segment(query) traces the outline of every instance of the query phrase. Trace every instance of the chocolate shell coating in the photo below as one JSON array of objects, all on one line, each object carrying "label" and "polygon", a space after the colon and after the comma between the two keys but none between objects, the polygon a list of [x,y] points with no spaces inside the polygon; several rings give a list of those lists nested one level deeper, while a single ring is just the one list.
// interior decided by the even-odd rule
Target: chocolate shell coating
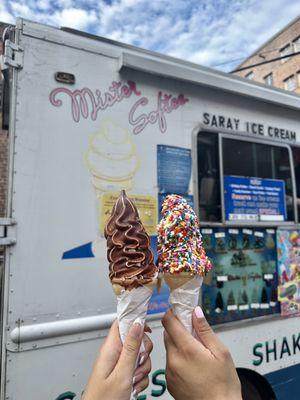
[{"label": "chocolate shell coating", "polygon": [[110,217],[105,227],[104,233],[107,240],[107,256],[109,263],[109,276],[112,283],[117,284],[129,289],[150,283],[157,274],[157,268],[154,263],[153,254],[150,245],[149,237],[144,228],[140,220],[137,209],[133,203],[126,195],[123,189],[114,206]]}]

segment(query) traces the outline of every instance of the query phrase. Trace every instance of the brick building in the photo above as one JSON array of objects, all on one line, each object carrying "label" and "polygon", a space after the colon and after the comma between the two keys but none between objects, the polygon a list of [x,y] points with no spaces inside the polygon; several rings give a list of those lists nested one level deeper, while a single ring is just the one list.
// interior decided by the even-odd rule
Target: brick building
[{"label": "brick building", "polygon": [[[8,132],[2,128],[2,76],[0,71],[0,218],[5,216],[6,203],[7,195],[7,187],[8,165]],[[4,29],[7,25],[0,22],[0,55],[2,52],[2,34]]]},{"label": "brick building", "polygon": [[[292,54],[300,51],[300,15],[280,31],[272,37],[231,72],[235,74],[268,85],[295,92],[300,94],[300,54],[292,56]],[[235,71],[245,67],[288,55],[291,56],[258,66],[256,66],[240,71]]]}]

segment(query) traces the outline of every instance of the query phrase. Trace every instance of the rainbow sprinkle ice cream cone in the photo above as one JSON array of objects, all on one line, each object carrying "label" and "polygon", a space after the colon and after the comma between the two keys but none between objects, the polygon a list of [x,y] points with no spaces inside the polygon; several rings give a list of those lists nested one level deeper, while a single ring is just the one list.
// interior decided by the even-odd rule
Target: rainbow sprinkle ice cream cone
[{"label": "rainbow sprinkle ice cream cone", "polygon": [[179,195],[168,195],[165,199],[162,206],[162,218],[158,226],[158,265],[171,292],[169,300],[175,314],[181,321],[188,331],[192,332],[192,321],[191,317],[194,308],[198,305],[200,288],[201,288],[203,277],[211,268],[211,264],[205,253],[202,243],[198,219],[192,207],[188,205],[187,201]]}]

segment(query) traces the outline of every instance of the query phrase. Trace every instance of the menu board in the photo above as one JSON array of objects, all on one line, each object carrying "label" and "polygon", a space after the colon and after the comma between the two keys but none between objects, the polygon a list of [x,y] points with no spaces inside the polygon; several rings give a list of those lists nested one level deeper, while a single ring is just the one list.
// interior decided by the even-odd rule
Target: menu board
[{"label": "menu board", "polygon": [[185,148],[166,145],[157,145],[157,181],[159,193],[169,193],[184,194],[188,193],[189,185],[191,177],[191,150]]},{"label": "menu board", "polygon": [[224,194],[225,216],[226,220],[231,221],[284,221],[286,217],[285,190],[285,183],[281,180],[253,178],[236,176],[224,176]]},{"label": "menu board", "polygon": [[276,253],[276,233],[274,229],[224,228],[203,228],[201,230],[204,247],[213,264],[213,269],[204,279],[202,294],[202,305],[208,321],[212,324],[222,323],[276,313],[279,313],[279,304],[277,300],[277,276]]}]

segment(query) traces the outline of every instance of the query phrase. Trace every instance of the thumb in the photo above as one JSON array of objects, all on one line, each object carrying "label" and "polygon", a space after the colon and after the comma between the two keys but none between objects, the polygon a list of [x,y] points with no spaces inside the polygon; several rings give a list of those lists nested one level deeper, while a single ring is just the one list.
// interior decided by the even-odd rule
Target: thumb
[{"label": "thumb", "polygon": [[137,359],[141,345],[144,331],[143,326],[140,321],[136,321],[131,327],[127,336],[124,342],[122,351],[118,362],[117,367],[121,371],[126,371],[126,375],[130,374],[133,376],[136,366]]},{"label": "thumb", "polygon": [[210,326],[207,321],[200,306],[197,306],[193,312],[192,319],[193,327],[200,342],[217,357],[222,356],[227,349],[224,345],[219,339]]}]

